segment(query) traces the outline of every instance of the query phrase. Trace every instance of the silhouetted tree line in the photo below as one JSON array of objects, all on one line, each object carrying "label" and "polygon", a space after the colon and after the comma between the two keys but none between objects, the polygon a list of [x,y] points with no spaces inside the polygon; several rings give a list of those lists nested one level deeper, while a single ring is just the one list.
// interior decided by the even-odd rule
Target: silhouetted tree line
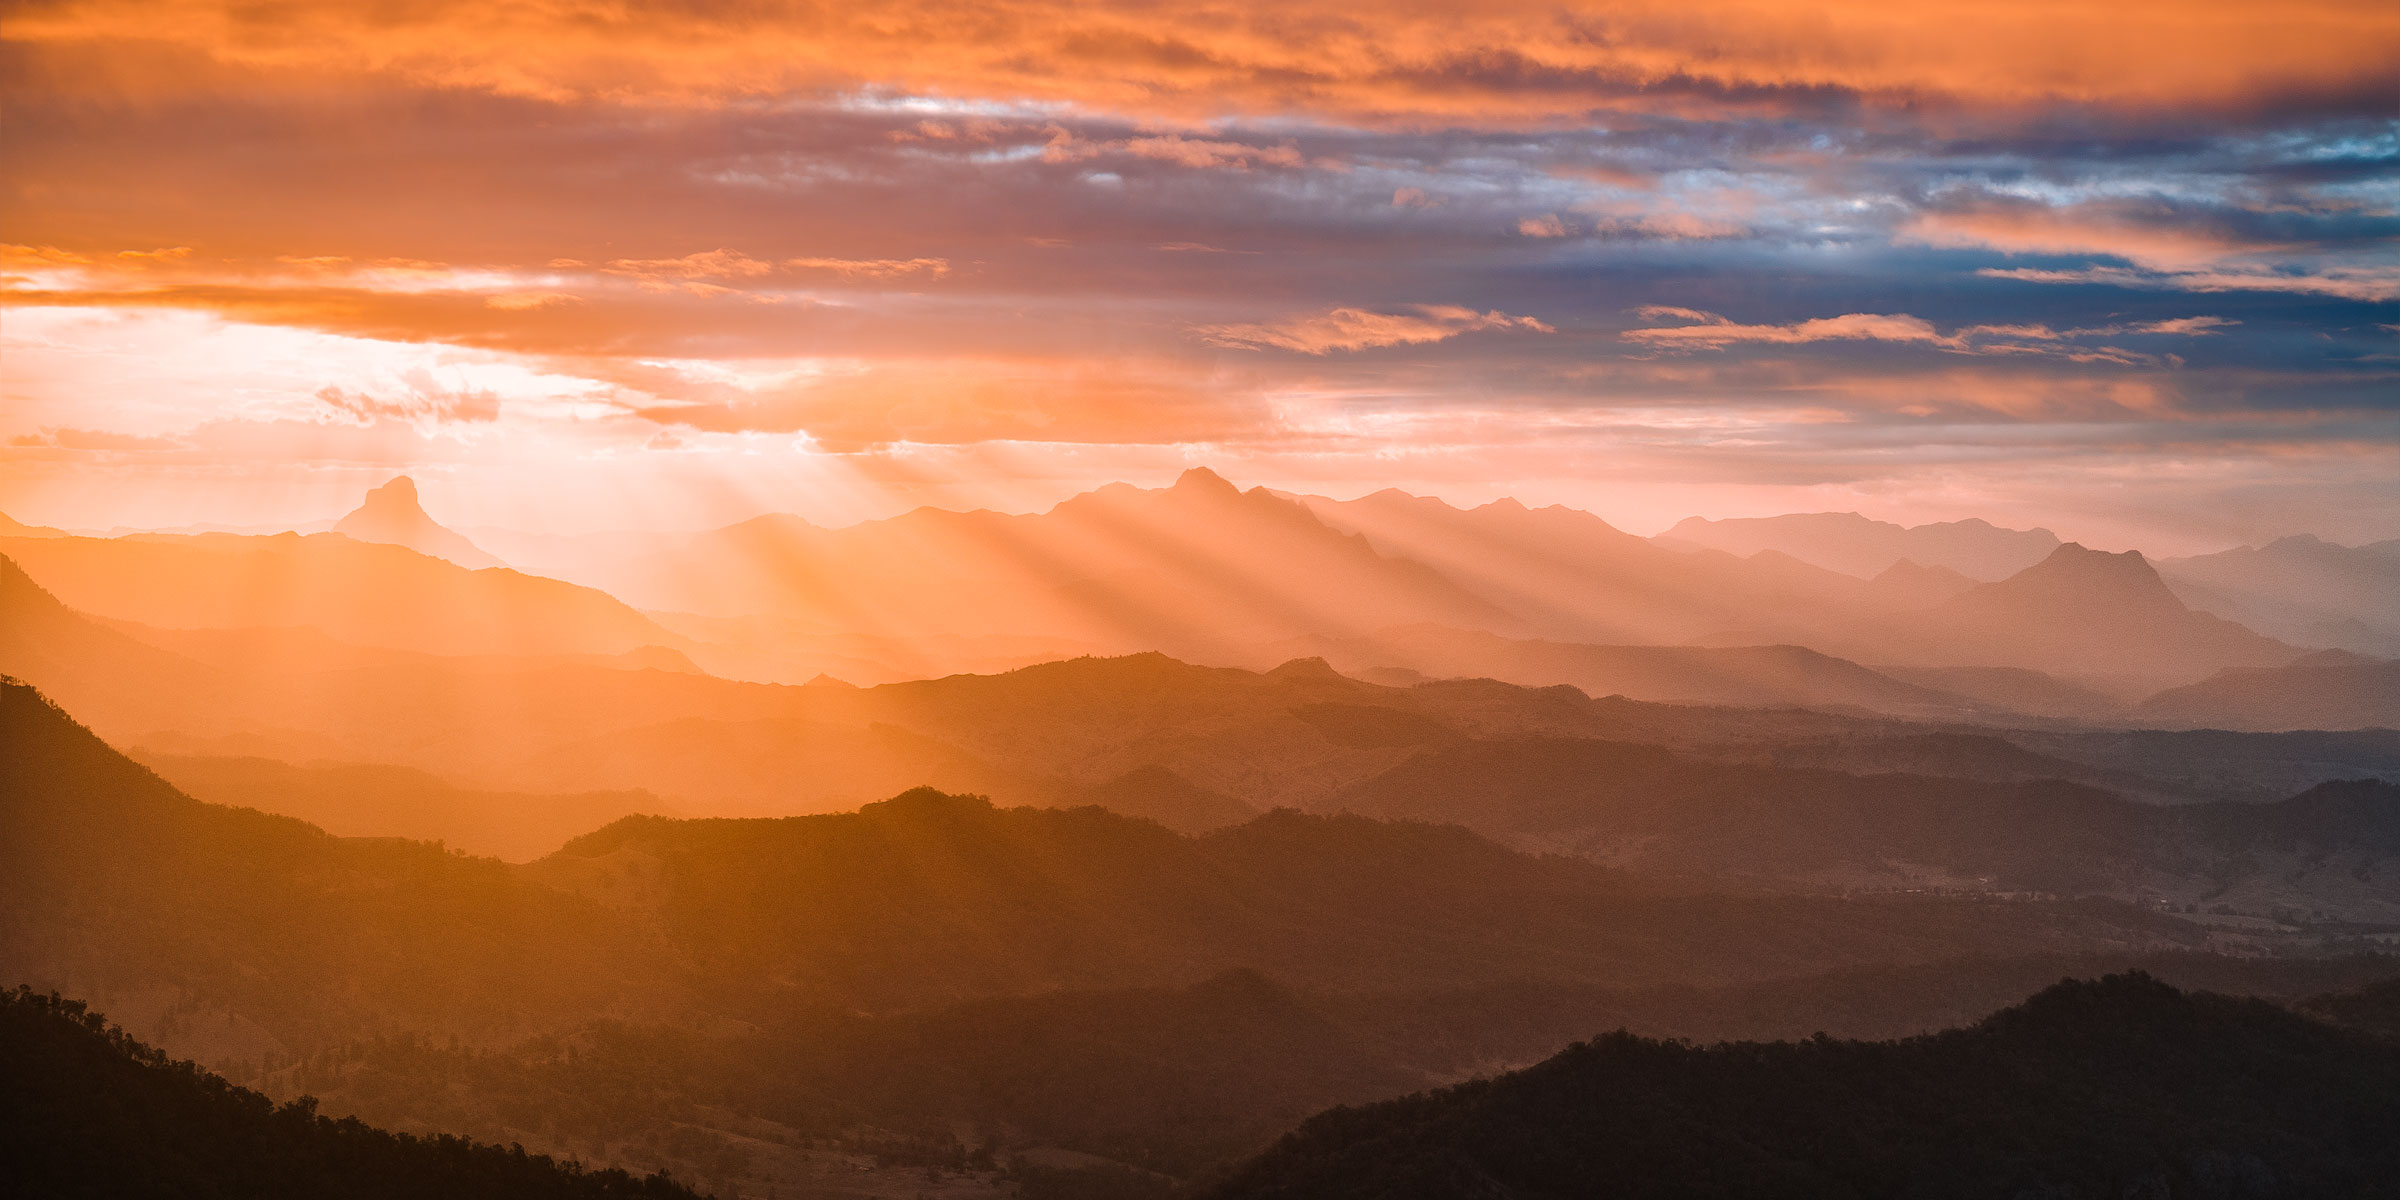
[{"label": "silhouetted tree line", "polygon": [[691,1200],[695,1193],[662,1176],[635,1177],[619,1170],[586,1171],[579,1164],[446,1135],[421,1138],[318,1115],[311,1097],[282,1105],[130,1038],[80,1003],[20,987],[0,998],[0,1168],[15,1194],[57,1198],[129,1198],[375,1200],[439,1196],[456,1200],[576,1200],[619,1197]]}]

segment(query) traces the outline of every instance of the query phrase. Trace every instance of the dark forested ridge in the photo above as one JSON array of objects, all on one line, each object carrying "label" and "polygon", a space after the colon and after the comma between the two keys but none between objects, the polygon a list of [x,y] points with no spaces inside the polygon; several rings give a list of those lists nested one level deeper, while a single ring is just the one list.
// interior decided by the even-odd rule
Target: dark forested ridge
[{"label": "dark forested ridge", "polygon": [[587,1172],[577,1165],[447,1135],[419,1139],[317,1114],[313,1100],[283,1105],[133,1040],[78,1003],[20,988],[0,995],[0,1184],[6,1194],[52,1200],[144,1200],[151,1197],[202,1200],[403,1200],[435,1196],[456,1200],[601,1200],[614,1197],[691,1200],[694,1193],[661,1177],[636,1178],[615,1169]]},{"label": "dark forested ridge", "polygon": [[[611,1165],[672,1169],[722,1196],[872,1184],[844,1194],[911,1196],[937,1171],[964,1196],[1052,1186],[1080,1155],[1135,1194],[1220,1171],[1309,1114],[1527,1064],[1601,1028],[1686,1037],[1897,1036],[1971,1021],[2053,979],[2148,965],[2183,983],[2296,1000],[2390,977],[2390,959],[2213,956],[2214,933],[2184,917],[2114,902],[1924,895],[1737,894],[1509,848],[1461,826],[1279,809],[1194,836],[1098,807],[1017,809],[922,788],[848,813],[765,819],[624,818],[518,867],[398,839],[333,837],[297,820],[195,801],[112,749],[26,686],[0,688],[0,976],[92,1000],[145,1037],[281,1099],[314,1094],[332,1111],[412,1134],[456,1133]],[[1473,726],[1483,684],[1429,686],[1424,711],[1312,698],[1287,719],[1335,745],[1445,760],[1494,744],[1443,733],[1427,711]],[[1570,740],[1570,748],[1727,774],[1808,772]],[[2354,817],[2384,803],[2379,787],[2317,805],[2312,837],[2364,836]],[[1208,672],[1220,687],[1348,694],[1341,680],[1298,668],[1277,678]],[[1240,816],[1239,803],[1156,772],[1129,784]],[[2054,789],[2099,796],[2081,785],[1986,781],[1960,795]],[[1084,663],[1057,676],[1119,678],[1123,668]],[[1569,715],[1614,707],[1560,696]],[[1818,770],[1828,791],[1863,777]],[[2001,751],[1994,774],[2024,766]]]},{"label": "dark forested ridge", "polygon": [[2400,1047],[2257,1002],[2179,991],[2139,973],[2061,983],[1971,1027],[1898,1042],[1733,1043],[1704,1047],[1617,1034],[1580,1044],[1530,1069],[1405,1099],[1319,1114],[1215,1192],[1221,1200],[1416,1200],[1587,1195],[1634,1197],[2220,1197],[2400,1195]]}]

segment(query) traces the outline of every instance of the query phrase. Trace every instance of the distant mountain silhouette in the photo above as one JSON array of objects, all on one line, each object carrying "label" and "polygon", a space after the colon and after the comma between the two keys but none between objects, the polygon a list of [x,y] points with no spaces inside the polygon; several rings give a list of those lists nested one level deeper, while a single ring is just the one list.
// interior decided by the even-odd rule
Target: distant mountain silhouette
[{"label": "distant mountain silhouette", "polygon": [[672,804],[649,792],[513,793],[462,788],[421,770],[377,764],[313,763],[303,766],[260,757],[170,755],[136,749],[131,756],[187,795],[205,802],[299,818],[340,837],[389,837],[438,842],[467,853],[522,863],[554,851],[569,837],[634,813],[672,813]]},{"label": "distant mountain silhouette", "polygon": [[2028,667],[2081,678],[2112,677],[2127,681],[2174,680],[2234,666],[2276,666],[2298,657],[2301,651],[2226,620],[2186,609],[2137,550],[2112,555],[2067,542],[2035,565],[2000,582],[1983,584],[1940,604],[1903,629],[1915,665]]},{"label": "distant mountain silhouette", "polygon": [[2160,561],[2158,568],[2169,585],[2192,608],[2234,620],[2296,645],[2334,648],[2384,656],[2400,656],[2400,544],[2400,538],[2352,548],[2336,545],[2312,536],[2302,535],[2209,555]]},{"label": "distant mountain silhouette", "polygon": [[139,535],[116,538],[0,539],[0,548],[46,590],[80,612],[169,628],[310,627],[350,643],[444,654],[616,654],[650,645],[673,646],[686,642],[613,598],[591,589],[505,570],[472,571],[400,546],[366,543],[336,534],[256,536],[208,534],[192,536]]},{"label": "distant mountain silhouette", "polygon": [[407,476],[400,476],[368,492],[362,505],[333,525],[333,532],[361,541],[395,544],[472,569],[506,565],[457,533],[435,522],[420,506],[415,482]]},{"label": "distant mountain silhouette", "polygon": [[0,514],[0,537],[11,537],[36,538],[68,536],[65,532],[54,528],[28,525],[13,519],[5,514]]},{"label": "distant mountain silhouette", "polygon": [[2400,729],[2400,661],[2369,657],[2336,650],[2306,656],[2281,667],[2226,670],[2204,681],[2162,691],[2129,710],[2129,718],[2143,724],[2165,727],[2268,731],[2307,729],[2339,730],[2375,727]]},{"label": "distant mountain silhouette", "polygon": [[2400,1192],[2400,1141],[2391,1137],[2391,1097],[2400,1093],[2400,1048],[2255,1002],[2179,992],[2144,975],[2064,982],[1970,1028],[1897,1043],[1805,1042],[1700,1047],[1612,1034],[1578,1046],[1533,1068],[1420,1096],[1320,1114],[1210,1194],[1228,1200],[1281,1197],[1327,1200],[1555,1195],[1848,1197],[1918,1195],[2003,1200],[2025,1196],[2393,1196]]},{"label": "distant mountain silhouette", "polygon": [[1532,687],[1568,684],[1595,696],[1619,695],[1656,703],[1756,707],[1781,706],[1860,710],[1916,717],[1954,718],[1974,713],[1979,706],[1963,697],[1890,677],[1851,662],[1792,645],[1725,647],[1591,645],[1505,638],[1488,633],[1420,626],[1383,630],[1365,639],[1303,639],[1267,647],[1265,657],[1286,657],[1299,652],[1320,655],[1346,673],[1358,675],[1376,668],[1401,667],[1432,678],[1488,677]]},{"label": "distant mountain silhouette", "polygon": [[260,1200],[393,1200],[422,1196],[523,1200],[694,1199],[696,1194],[660,1176],[637,1179],[617,1171],[589,1172],[515,1150],[451,1137],[415,1138],[317,1115],[313,1100],[284,1106],[132,1039],[81,1004],[21,990],[0,993],[0,1110],[0,1160],[6,1160],[11,1193],[62,1200],[113,1200],[141,1196],[244,1197]]},{"label": "distant mountain silhouette", "polygon": [[1881,604],[1859,581],[1782,556],[1751,561],[1716,553],[1682,553],[1617,530],[1590,513],[1559,506],[1531,509],[1511,499],[1462,510],[1435,498],[1387,490],[1351,501],[1298,497],[1319,518],[1338,529],[1362,535],[1383,551],[1425,563],[1521,619],[1532,634],[1557,640],[1613,644],[1673,644],[1731,635],[1748,645],[1810,638],[1779,636],[1791,630],[1845,627]]},{"label": "distant mountain silhouette", "polygon": [[1874,668],[1880,675],[1958,697],[1962,697],[1988,710],[2078,721],[2106,721],[2115,717],[2125,708],[2125,700],[2030,668],[1978,666],[1940,667],[1881,665]]},{"label": "distant mountain silhouette", "polygon": [[1422,621],[1502,628],[1513,619],[1421,564],[1380,554],[1364,540],[1330,530],[1300,505],[1257,488],[1245,493],[1206,469],[1193,469],[1167,488],[1146,490],[1115,483],[1029,516],[928,509],[839,529],[823,529],[793,516],[767,516],[665,545],[645,545],[627,559],[586,559],[572,574],[647,607],[726,616],[760,614],[887,634],[1012,634],[1071,638],[1099,648],[1174,649]]},{"label": "distant mountain silhouette", "polygon": [[1976,580],[1948,567],[1922,565],[1904,557],[1870,579],[1870,591],[1881,601],[1894,609],[1920,609],[1927,608],[1973,589]]},{"label": "distant mountain silhouette", "polygon": [[1713,521],[1690,517],[1660,536],[1660,541],[1718,550],[1744,557],[1775,550],[1812,564],[1862,578],[1874,578],[1904,559],[1924,566],[1946,568],[1974,580],[2001,580],[2044,559],[2061,543],[2048,529],[2008,530],[1978,519],[1905,527],[1852,513],[1803,514]]},{"label": "distant mountain silhouette", "polygon": [[[1988,780],[1893,773],[1849,774],[1806,765],[1805,755],[1768,752],[1777,765],[1696,761],[1657,747],[1593,741],[1458,742],[1332,796],[1327,805],[1389,819],[1457,822],[1518,848],[1573,853],[1626,872],[1727,886],[1813,891],[1929,886],[1971,891],[2033,891],[2185,906],[2205,901],[2261,916],[2278,909],[2337,911],[2361,921],[2400,922],[2400,786],[2378,781],[2326,783],[2280,803],[2144,804],[2090,786],[2041,778],[2041,763],[2001,745],[1961,746],[1918,740],[1919,761],[1969,773],[1959,759],[1976,748],[1997,759],[1977,772]],[[1898,746],[1875,751],[1885,763],[1906,764]]]}]

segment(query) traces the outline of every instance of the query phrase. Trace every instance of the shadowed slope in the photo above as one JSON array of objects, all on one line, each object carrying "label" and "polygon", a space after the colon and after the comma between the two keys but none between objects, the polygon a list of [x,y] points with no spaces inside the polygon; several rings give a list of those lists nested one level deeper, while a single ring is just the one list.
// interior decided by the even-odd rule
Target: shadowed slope
[{"label": "shadowed slope", "polygon": [[2009,783],[1701,762],[1654,747],[1588,741],[1467,742],[1431,752],[1334,796],[1327,804],[1390,819],[1459,822],[1510,844],[1578,854],[1619,869],[1726,886],[1813,890],[1907,886],[2111,895],[2125,900],[2230,903],[2257,914],[2284,908],[2348,913],[2355,919],[2400,924],[2400,787],[2379,781],[2327,783],[2280,803],[2154,806],[2056,779]]},{"label": "shadowed slope", "polygon": [[22,991],[0,994],[0,1078],[0,1151],[14,1192],[62,1200],[173,1196],[204,1200],[399,1200],[427,1196],[537,1200],[614,1197],[689,1200],[694,1194],[662,1178],[635,1179],[617,1171],[591,1173],[518,1151],[445,1137],[421,1140],[316,1115],[313,1101],[278,1107],[265,1097],[141,1044],[76,1003]]},{"label": "shadowed slope", "polygon": [[2324,651],[2278,667],[2225,671],[2200,682],[2162,691],[2130,710],[2129,717],[2149,726],[2262,731],[2400,728],[2400,661],[2369,658],[2340,651]]},{"label": "shadowed slope", "polygon": [[1399,1199],[1535,1195],[1852,1197],[1877,1196],[2011,1197],[2073,1189],[2071,1195],[2400,1195],[2400,1141],[2393,1140],[2391,1097],[2400,1093],[2400,1050],[2255,1002],[2181,993],[2139,974],[2060,984],[1971,1028],[1896,1043],[1806,1042],[1695,1047],[1616,1034],[1577,1046],[1535,1068],[1418,1097],[1320,1114],[1213,1194],[1226,1198]]}]

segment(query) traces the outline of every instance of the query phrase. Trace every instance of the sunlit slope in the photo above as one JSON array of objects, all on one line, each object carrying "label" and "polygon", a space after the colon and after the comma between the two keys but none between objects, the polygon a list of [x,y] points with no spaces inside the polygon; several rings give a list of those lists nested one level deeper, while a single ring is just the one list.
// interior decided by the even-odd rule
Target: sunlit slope
[{"label": "sunlit slope", "polygon": [[126,733],[212,720],[206,714],[223,711],[230,688],[217,672],[199,662],[143,642],[69,610],[27,576],[15,562],[0,555],[0,674],[32,682],[111,733]]},{"label": "sunlit slope", "polygon": [[[123,623],[107,628],[73,613],[19,575],[2,578],[15,636],[0,644],[0,668],[75,699],[109,738],[159,754],[387,764],[412,768],[472,790],[541,794],[648,789],[666,810],[722,815],[775,815],[849,808],[920,784],[990,794],[1007,803],[1113,803],[1193,832],[1275,805],[1306,806],[1454,739],[1557,736],[1678,745],[1718,757],[1754,758],[1766,745],[1841,742],[1841,754],[1807,760],[1846,769],[1989,777],[1989,756],[1941,757],[1891,741],[1924,727],[1793,709],[1694,708],[1590,698],[1577,690],[1460,679],[1393,688],[1346,677],[1313,660],[1261,672],[1194,666],[1157,654],[1066,660],[988,676],[960,676],[867,688],[752,685],[696,674],[663,648],[616,656],[464,657],[365,647],[302,631],[163,630]],[[2323,780],[2382,773],[2390,756],[2367,745],[2259,742],[2233,758],[2191,745],[2123,771],[2114,756],[2144,752],[2121,735],[1994,731],[2007,739],[2096,770],[2090,781],[2145,795],[2280,798]],[[1576,653],[1699,661],[1729,689],[1791,689],[1819,699],[1916,696],[1879,676],[1802,650],[1569,650]],[[590,827],[564,817],[519,832],[551,846]],[[472,842],[477,828],[409,830]],[[1148,781],[1140,796],[1115,785],[1129,776]],[[2143,776],[2190,777],[2170,786]]]},{"label": "sunlit slope", "polygon": [[1435,1198],[1515,1194],[1659,1197],[1925,1195],[2003,1198],[2070,1188],[2075,1195],[2393,1195],[2400,1175],[2400,1142],[2392,1138],[2391,1097],[2400,1093],[2400,1047],[2253,1002],[2177,991],[2140,975],[2060,984],[1972,1027],[1899,1043],[1806,1042],[1695,1047],[1614,1035],[1579,1045],[1537,1067],[1431,1094],[1318,1116],[1211,1194],[1222,1197]]},{"label": "sunlit slope", "polygon": [[1439,500],[1387,489],[1350,502],[1302,496],[1309,511],[1335,528],[1359,534],[1381,550],[1426,563],[1521,619],[1527,628],[1548,639],[1598,643],[1671,644],[1726,638],[1748,643],[1774,642],[1781,631],[1845,629],[1863,612],[1881,609],[1876,593],[1863,581],[1779,556],[1748,560],[1720,553],[1684,553],[1620,531],[1590,513],[1557,505],[1532,510],[1510,499],[1463,510]]},{"label": "sunlit slope", "polygon": [[181,999],[185,1013],[232,1013],[254,1041],[302,1042],[398,1024],[491,1036],[518,1034],[568,1015],[627,1010],[666,999],[656,950],[582,900],[517,880],[497,861],[462,858],[425,843],[336,839],[298,820],[196,802],[115,752],[24,685],[0,684],[0,742],[9,765],[0,786],[0,975],[96,999]]},{"label": "sunlit slope", "polygon": [[337,534],[251,536],[208,535],[0,539],[0,549],[67,606],[86,613],[170,628],[312,627],[345,642],[446,654],[618,654],[648,645],[675,645],[681,640],[603,592],[502,569],[475,571],[398,546],[359,542]]},{"label": "sunlit slope", "polygon": [[317,1115],[311,1106],[286,1107],[128,1037],[77,1002],[21,992],[0,995],[0,1072],[10,1083],[0,1094],[0,1159],[7,1162],[12,1191],[57,1199],[119,1200],[134,1196],[241,1197],[250,1200],[439,1196],[470,1200],[602,1200],[613,1197],[676,1200],[695,1194],[662,1178],[635,1179],[618,1172],[588,1173],[495,1145],[476,1145],[449,1138],[419,1140]]},{"label": "sunlit slope", "polygon": [[1379,553],[1364,540],[1334,531],[1298,504],[1257,489],[1244,493],[1207,470],[1193,470],[1169,488],[1147,491],[1117,484],[1072,498],[1039,515],[927,510],[839,529],[823,529],[791,516],[764,517],[629,556],[599,555],[562,568],[646,607],[723,615],[770,614],[869,635],[1007,634],[1067,637],[1118,650],[1217,647],[1318,632],[1357,632],[1413,621],[1496,628],[1514,619],[1421,563]]}]

